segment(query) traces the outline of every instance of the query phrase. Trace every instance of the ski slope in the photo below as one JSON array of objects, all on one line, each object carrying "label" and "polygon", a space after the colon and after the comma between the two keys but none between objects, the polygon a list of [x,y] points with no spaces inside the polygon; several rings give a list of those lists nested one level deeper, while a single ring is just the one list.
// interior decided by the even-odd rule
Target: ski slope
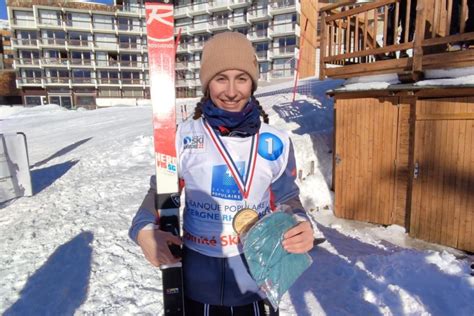
[{"label": "ski slope", "polygon": [[[138,247],[127,236],[129,225],[148,188],[149,176],[154,173],[152,139],[151,106],[105,108],[93,111],[68,111],[53,105],[32,108],[0,107],[0,129],[1,133],[22,131],[27,135],[34,191],[34,196],[21,198],[0,206],[0,314],[12,315],[160,315],[162,311],[160,270],[147,263]],[[314,263],[284,297],[280,305],[282,315],[474,315],[474,277],[470,275],[470,258],[459,251],[410,239],[401,226],[382,227],[334,218],[332,211],[333,194],[329,189],[331,178],[332,121],[333,117],[331,100],[325,97],[325,91],[338,86],[339,82],[332,81],[320,82],[313,80],[297,97],[296,103],[291,102],[291,83],[259,89],[260,102],[269,115],[272,124],[289,132],[295,145],[298,168],[303,176],[299,182],[302,200],[325,241],[310,252]],[[181,100],[178,106],[192,112],[195,100]]]}]

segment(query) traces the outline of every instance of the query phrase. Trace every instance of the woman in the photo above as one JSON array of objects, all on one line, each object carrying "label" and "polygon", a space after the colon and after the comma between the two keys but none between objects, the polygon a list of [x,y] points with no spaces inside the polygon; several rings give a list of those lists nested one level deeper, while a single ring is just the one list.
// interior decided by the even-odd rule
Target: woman
[{"label": "woman", "polygon": [[[295,182],[296,169],[294,153],[289,137],[284,133],[268,125],[268,117],[252,94],[257,88],[259,73],[254,49],[245,36],[239,33],[227,32],[216,35],[205,44],[201,60],[200,78],[204,96],[196,107],[193,120],[188,120],[179,125],[176,137],[179,175],[185,190],[185,205],[183,219],[183,267],[186,315],[204,315],[204,310],[211,315],[263,315],[263,301],[265,297],[249,274],[242,252],[238,231],[234,230],[233,220],[244,210],[261,217],[275,209],[283,209],[294,214],[300,223],[285,233],[283,247],[290,253],[305,253],[313,247],[313,230],[299,199],[299,190]],[[173,257],[168,248],[169,243],[181,245],[182,241],[178,237],[152,228],[155,220],[153,213],[153,181],[152,186],[146,199],[133,221],[130,231],[131,238],[139,244],[147,259],[155,266],[174,263],[181,259]]]}]

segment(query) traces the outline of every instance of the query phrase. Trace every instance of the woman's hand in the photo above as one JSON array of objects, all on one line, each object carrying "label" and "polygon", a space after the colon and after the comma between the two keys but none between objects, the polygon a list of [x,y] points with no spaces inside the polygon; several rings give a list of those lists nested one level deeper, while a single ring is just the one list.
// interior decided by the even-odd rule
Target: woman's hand
[{"label": "woman's hand", "polygon": [[162,231],[158,229],[149,230],[143,229],[139,231],[137,238],[137,242],[141,248],[144,254],[146,259],[153,265],[157,267],[164,264],[173,264],[179,262],[182,258],[177,258],[173,256],[168,246],[172,244],[179,245],[183,244],[180,238],[168,232]]},{"label": "woman's hand", "polygon": [[312,227],[309,221],[300,222],[300,223],[294,227],[288,230],[284,235],[284,239],[282,243],[285,250],[291,253],[298,253],[298,254],[307,252],[313,248],[313,240],[314,240]]}]

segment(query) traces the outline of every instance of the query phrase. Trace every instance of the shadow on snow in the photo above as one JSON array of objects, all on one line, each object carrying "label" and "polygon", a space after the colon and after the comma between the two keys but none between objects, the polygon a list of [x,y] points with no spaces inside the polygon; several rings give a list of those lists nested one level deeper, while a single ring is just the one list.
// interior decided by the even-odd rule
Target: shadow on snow
[{"label": "shadow on snow", "polygon": [[33,194],[37,194],[54,183],[58,179],[68,172],[71,168],[79,162],[78,160],[71,160],[51,166],[40,169],[34,170],[31,171],[31,175],[33,190]]},{"label": "shadow on snow", "polygon": [[[305,302],[305,296],[312,295],[327,315],[381,315],[386,313],[388,309],[392,315],[404,315],[411,312],[417,313],[422,311],[406,311],[407,305],[419,304],[419,308],[432,315],[441,315],[451,309],[450,315],[474,315],[474,307],[470,302],[474,301],[474,292],[471,285],[464,279],[446,274],[436,265],[429,262],[427,258],[431,253],[404,249],[386,242],[383,248],[364,243],[357,239],[341,234],[335,229],[329,228],[318,224],[318,228],[324,235],[330,245],[334,248],[336,253],[331,252],[322,247],[315,247],[310,253],[313,259],[313,264],[300,278],[296,285],[288,291],[298,316],[314,315]],[[453,302],[453,295],[446,296],[446,292],[459,293]],[[406,295],[411,297],[410,302],[405,299]],[[466,274],[468,268],[466,263]]]},{"label": "shadow on snow", "polygon": [[3,314],[7,316],[12,315],[73,315],[75,311],[86,299],[90,276],[91,266],[92,249],[90,245],[93,239],[93,234],[90,232],[82,232],[71,240],[57,248],[41,268],[38,269],[28,280],[25,286],[20,293],[21,297]]},{"label": "shadow on snow", "polygon": [[29,167],[32,169],[38,167],[56,158],[66,154],[67,153],[73,150],[92,139],[92,137],[90,137],[76,142],[63,148],[55,153],[49,157],[41,161],[35,163],[35,164]]}]

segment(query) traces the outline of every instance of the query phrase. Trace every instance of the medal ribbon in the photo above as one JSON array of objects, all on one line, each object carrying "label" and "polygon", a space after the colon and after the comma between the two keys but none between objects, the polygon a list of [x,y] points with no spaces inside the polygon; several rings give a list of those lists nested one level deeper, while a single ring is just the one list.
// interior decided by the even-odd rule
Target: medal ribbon
[{"label": "medal ribbon", "polygon": [[230,155],[219,136],[209,125],[205,120],[204,122],[204,126],[217,149],[221,156],[224,160],[230,171],[232,176],[236,183],[244,199],[247,199],[249,194],[253,178],[258,150],[258,145],[259,133],[253,135],[251,143],[249,159],[248,158],[247,174],[244,180],[242,176],[239,172],[233,160]]}]

